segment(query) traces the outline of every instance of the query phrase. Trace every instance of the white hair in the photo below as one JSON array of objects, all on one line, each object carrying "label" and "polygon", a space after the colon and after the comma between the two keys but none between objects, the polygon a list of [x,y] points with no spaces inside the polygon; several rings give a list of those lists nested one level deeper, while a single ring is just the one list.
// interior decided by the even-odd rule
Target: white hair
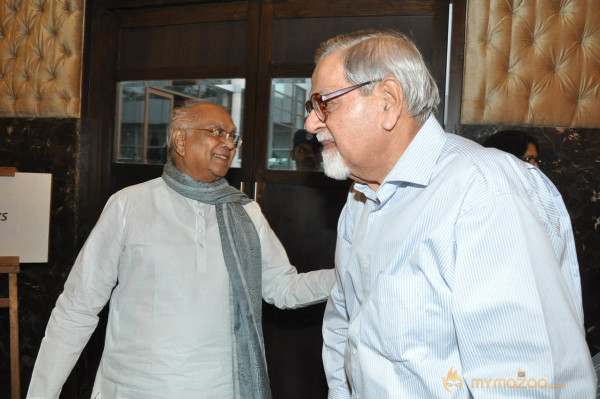
[{"label": "white hair", "polygon": [[[321,44],[315,55],[315,63],[319,62],[326,56],[334,52],[340,51],[342,66],[347,80],[353,85],[372,80],[381,80],[387,77],[394,77],[402,86],[404,98],[407,102],[408,114],[422,123],[431,115],[436,112],[440,99],[438,88],[425,63],[421,54],[415,44],[403,34],[391,31],[368,30],[345,34],[334,37]],[[372,93],[374,85],[368,85],[358,90],[365,95]]]},{"label": "white hair", "polygon": [[200,99],[190,99],[185,101],[182,105],[174,109],[170,116],[167,128],[167,153],[170,154],[175,144],[173,141],[173,134],[176,129],[183,129],[193,127],[195,122],[195,116],[191,111],[191,109],[200,104],[209,104],[210,102]]}]

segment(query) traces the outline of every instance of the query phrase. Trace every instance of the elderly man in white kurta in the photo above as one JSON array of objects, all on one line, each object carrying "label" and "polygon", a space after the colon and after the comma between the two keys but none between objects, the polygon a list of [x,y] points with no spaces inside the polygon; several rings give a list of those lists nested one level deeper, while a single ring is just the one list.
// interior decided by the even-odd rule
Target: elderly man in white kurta
[{"label": "elderly man in white kurta", "polygon": [[223,180],[235,155],[239,140],[230,116],[222,107],[208,103],[191,102],[174,111],[168,129],[169,158],[162,177],[122,190],[111,197],[78,257],[50,318],[33,373],[27,398],[58,398],[63,385],[98,322],[98,312],[111,300],[104,349],[91,398],[129,399],[270,398],[261,323],[261,299],[282,308],[301,307],[326,300],[335,278],[332,269],[299,274],[289,262],[285,251],[256,204]]}]

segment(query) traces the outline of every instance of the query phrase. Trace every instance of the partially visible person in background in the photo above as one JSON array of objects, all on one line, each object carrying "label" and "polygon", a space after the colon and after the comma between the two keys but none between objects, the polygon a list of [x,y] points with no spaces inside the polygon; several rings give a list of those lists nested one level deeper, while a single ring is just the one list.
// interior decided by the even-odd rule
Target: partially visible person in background
[{"label": "partially visible person in background", "polygon": [[295,161],[296,170],[300,170],[319,171],[321,166],[322,158],[322,144],[317,140],[316,135],[310,134],[304,129],[300,129],[295,132],[293,139],[293,148],[290,152],[291,159]]},{"label": "partially visible person in background", "polygon": [[485,147],[493,147],[512,154],[520,159],[533,165],[539,168],[540,159],[539,158],[539,145],[538,140],[522,131],[514,130],[504,130],[496,133],[486,139],[482,144]]}]

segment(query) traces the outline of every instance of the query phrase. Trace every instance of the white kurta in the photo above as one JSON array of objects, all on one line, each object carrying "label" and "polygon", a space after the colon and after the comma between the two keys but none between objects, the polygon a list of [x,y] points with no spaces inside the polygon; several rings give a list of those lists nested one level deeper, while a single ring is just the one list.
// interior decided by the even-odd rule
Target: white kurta
[{"label": "white kurta", "polygon": [[[99,220],[80,253],[51,315],[32,376],[27,398],[57,398],[64,383],[98,322],[97,315],[110,298],[110,306],[104,349],[91,398],[179,398],[228,398],[233,396],[231,315],[229,311],[231,296],[229,279],[222,253],[215,207],[183,197],[170,188],[159,178],[120,191],[110,198]],[[285,251],[254,201],[244,206],[252,220],[260,237],[263,263],[262,292],[264,300],[281,308],[293,308],[325,301],[335,278],[332,269],[300,274],[290,265]]]}]

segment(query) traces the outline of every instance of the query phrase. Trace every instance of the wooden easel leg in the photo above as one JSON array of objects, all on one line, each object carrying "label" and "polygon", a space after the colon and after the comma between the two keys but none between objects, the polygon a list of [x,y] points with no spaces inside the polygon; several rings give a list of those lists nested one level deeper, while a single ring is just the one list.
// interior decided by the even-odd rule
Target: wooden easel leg
[{"label": "wooden easel leg", "polygon": [[18,256],[0,256],[0,273],[8,274],[9,282],[9,298],[0,298],[0,308],[9,308],[10,340],[10,356],[11,378],[11,399],[20,399],[20,376],[18,320],[18,309],[17,276],[20,270]]},{"label": "wooden easel leg", "polygon": [[20,399],[20,376],[19,353],[18,315],[17,277],[17,273],[9,273],[9,301],[10,337],[10,351],[11,373],[11,399]]}]

